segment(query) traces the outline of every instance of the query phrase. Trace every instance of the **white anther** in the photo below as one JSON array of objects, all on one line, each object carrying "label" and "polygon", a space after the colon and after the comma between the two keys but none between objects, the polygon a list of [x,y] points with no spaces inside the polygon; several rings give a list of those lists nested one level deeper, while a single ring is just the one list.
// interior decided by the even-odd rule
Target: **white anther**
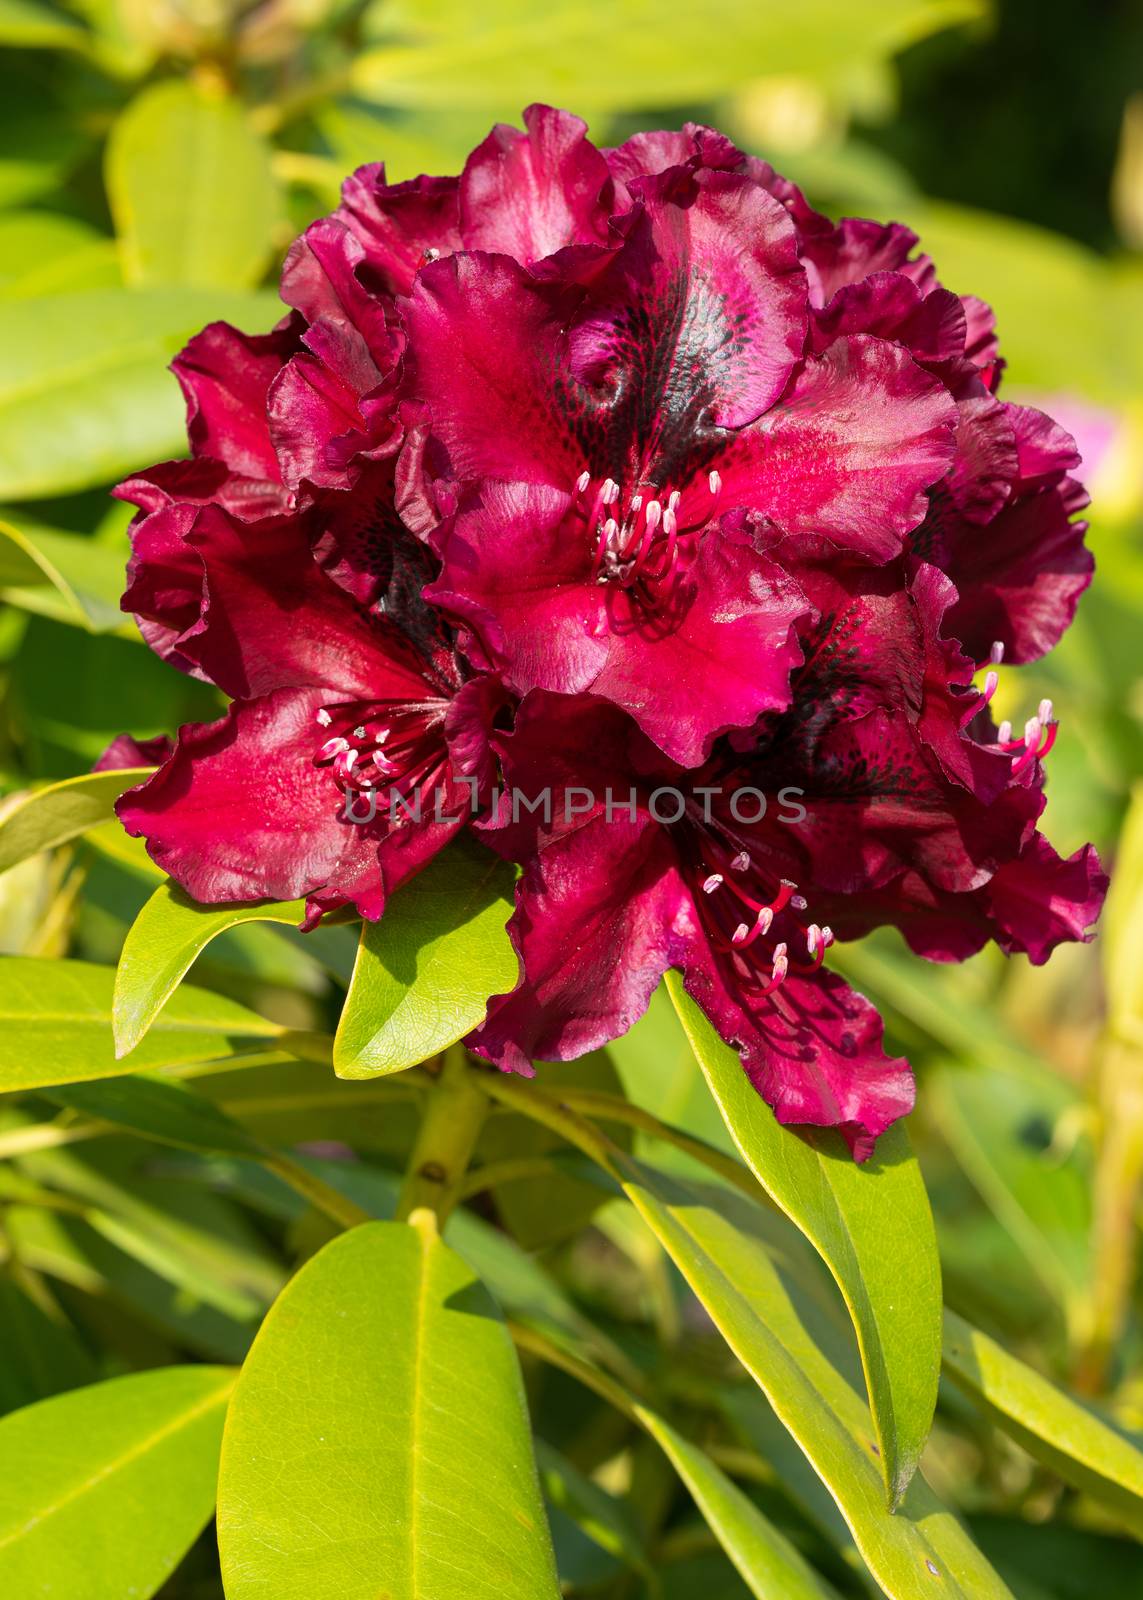
[{"label": "white anther", "polygon": [[819,941],[821,935],[819,927],[815,924],[811,924],[807,930],[806,939],[807,949],[808,953],[811,958],[816,955]]},{"label": "white anther", "polygon": [[826,950],[830,947],[834,941],[835,937],[831,928],[827,924],[820,929],[823,946]]},{"label": "white anther", "polygon": [[1026,748],[1030,750],[1034,749],[1039,745],[1041,734],[1041,725],[1038,717],[1034,716],[1026,722],[1024,732],[1024,741]]},{"label": "white anther", "polygon": [[1053,704],[1050,698],[1045,698],[1040,701],[1037,713],[1037,717],[1042,726],[1046,725],[1052,720],[1053,710]]},{"label": "white anther", "polygon": [[347,770],[351,770],[356,763],[359,757],[359,753],[356,748],[350,747],[346,753],[344,759],[344,765]]},{"label": "white anther", "polygon": [[584,470],[580,475],[576,482],[576,487],[577,493],[584,494],[590,483],[590,471]]},{"label": "white anther", "polygon": [[336,737],[326,742],[318,753],[318,760],[329,760],[340,754],[348,748],[347,741],[340,737]]},{"label": "white anther", "polygon": [[601,495],[601,500],[603,504],[608,505],[613,503],[618,500],[619,494],[619,485],[615,480],[608,478],[604,483]]},{"label": "white anther", "polygon": [[630,505],[630,510],[632,515],[638,512],[642,505],[643,498],[641,494],[637,494],[632,497]]},{"label": "white anther", "polygon": [[675,512],[681,499],[681,492],[677,490],[671,492],[668,501],[668,508],[671,512]]},{"label": "white anther", "polygon": [[732,937],[732,943],[739,946],[747,937],[750,931],[746,923],[740,923],[736,929]]},{"label": "white anther", "polygon": [[712,495],[716,496],[720,493],[722,484],[721,476],[717,470],[712,470],[709,474],[709,487]]},{"label": "white anther", "polygon": [[1005,650],[1005,646],[1003,641],[993,641],[990,651],[989,661],[992,665],[997,666],[1001,664],[1004,658]]},{"label": "white anther", "polygon": [[792,909],[799,911],[803,911],[807,909],[808,905],[806,898],[800,895],[793,895],[789,902]]},{"label": "white anther", "polygon": [[1012,732],[1012,725],[1010,721],[1006,719],[1000,724],[997,735],[998,743],[1003,744],[1011,742]]},{"label": "white anther", "polygon": [[749,854],[746,850],[742,850],[732,859],[730,864],[732,869],[737,872],[745,871],[750,867],[751,861]]},{"label": "white anther", "polygon": [[765,935],[768,931],[774,920],[774,911],[768,906],[761,909],[756,917],[756,924],[761,935]]},{"label": "white anther", "polygon": [[659,500],[651,500],[647,506],[645,514],[646,523],[649,529],[654,530],[658,525],[662,517],[662,508]]},{"label": "white anther", "polygon": [[677,525],[677,519],[675,513],[672,509],[668,508],[663,514],[663,528],[664,532],[668,537],[675,532]]},{"label": "white anther", "polygon": [[329,726],[333,720],[328,710],[322,708],[317,711],[316,716],[316,720],[320,726]]},{"label": "white anther", "polygon": [[721,886],[724,880],[722,875],[718,873],[713,873],[706,878],[702,885],[703,892],[707,894],[713,893],[717,888]]},{"label": "white anther", "polygon": [[986,701],[991,700],[997,689],[999,684],[999,674],[994,670],[990,670],[987,674],[984,682],[983,691],[983,696]]}]

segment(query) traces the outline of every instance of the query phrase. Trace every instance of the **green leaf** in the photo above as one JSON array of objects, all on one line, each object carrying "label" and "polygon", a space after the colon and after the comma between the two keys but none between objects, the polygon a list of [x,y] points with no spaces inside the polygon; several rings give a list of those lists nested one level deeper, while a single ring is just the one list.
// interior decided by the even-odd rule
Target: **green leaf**
[{"label": "green leaf", "polygon": [[490,995],[511,991],[518,978],[518,962],[505,927],[512,908],[513,867],[463,835],[398,892],[377,924],[364,923],[353,979],[334,1043],[334,1069],[342,1078],[364,1078],[401,1071],[430,1058],[461,1038],[484,1019]]},{"label": "green leaf", "polygon": [[928,1593],[965,1600],[1007,1597],[1009,1592],[918,1473],[894,1514],[888,1513],[869,1412],[841,1374],[812,1340],[767,1252],[750,1228],[749,1203],[721,1190],[709,1195],[617,1156],[616,1165],[628,1195],[660,1239],[738,1359],[754,1379],[833,1496],[871,1573],[894,1600],[913,1600]]},{"label": "green leaf", "polygon": [[267,267],[278,210],[278,196],[268,148],[238,101],[186,81],[168,81],[145,88],[117,119],[108,141],[105,172],[108,195],[121,246],[125,278],[129,283],[245,289],[258,283]]},{"label": "green leaf", "polygon": [[198,955],[210,941],[232,928],[256,921],[297,925],[305,915],[304,902],[208,907],[193,902],[178,886],[168,882],[157,889],[141,910],[125,940],[116,976],[113,1009],[113,1021],[117,1054],[126,1056],[143,1038]]},{"label": "green leaf", "polygon": [[979,1067],[947,1068],[928,1074],[928,1099],[942,1131],[975,1187],[1018,1244],[1048,1290],[1065,1311],[1074,1334],[1087,1336],[1090,1312],[1091,1163],[1087,1144],[1074,1136],[1081,1102],[1077,1091],[1058,1076],[1039,1068],[1015,1071]]},{"label": "green leaf", "polygon": [[120,272],[114,241],[85,223],[67,215],[29,210],[0,213],[0,299],[16,300],[74,290],[119,284]]},{"label": "green leaf", "polygon": [[1143,786],[1143,781],[1135,785],[1118,844],[1115,869],[1102,918],[1100,945],[1110,1021],[1113,1027],[1132,1031],[1132,1042],[1143,1045],[1143,984],[1138,953],[1143,946]]},{"label": "green leaf", "polygon": [[41,49],[62,48],[82,43],[87,37],[86,30],[73,18],[41,0],[0,0],[0,44],[9,47]]},{"label": "green leaf", "polygon": [[955,1383],[973,1397],[996,1425],[1016,1439],[1032,1456],[1043,1462],[1067,1482],[1109,1507],[1137,1537],[1143,1537],[1143,1449],[951,1311],[946,1313],[945,1368]]},{"label": "green leaf", "polygon": [[127,1058],[120,1061],[114,1052],[111,1023],[114,970],[82,962],[23,957],[0,958],[0,1026],[3,1030],[4,1049],[0,1072],[0,1091],[5,1092],[107,1077],[146,1068],[166,1067],[233,1056],[246,1041],[280,1038],[286,1031],[227,998],[188,986],[175,995],[149,1037]]},{"label": "green leaf", "polygon": [[680,978],[672,972],[666,982],[709,1086],[742,1155],[764,1189],[818,1250],[843,1294],[857,1333],[891,1510],[898,1503],[916,1469],[935,1411],[940,1369],[941,1335],[941,1276],[934,1226],[923,1179],[901,1122],[882,1135],[872,1158],[862,1166],[854,1162],[839,1135],[827,1130],[783,1128],[746,1077],[737,1053],[724,1043],[684,989]]},{"label": "green leaf", "polygon": [[20,526],[0,520],[0,595],[9,604],[95,633],[112,631],[136,641],[140,637],[134,625],[121,611],[120,600],[125,584],[126,550],[103,544],[94,539],[59,531],[22,517]]},{"label": "green leaf", "polygon": [[594,109],[657,108],[717,99],[761,74],[811,73],[824,79],[861,61],[877,60],[935,28],[983,16],[985,8],[976,0],[809,0],[798,6],[759,5],[750,0],[710,0],[700,8],[681,0],[619,0],[606,17],[606,48],[602,48],[599,10],[581,0],[553,0],[540,10],[529,0],[495,0],[477,10],[459,0],[374,0],[366,20],[378,47],[356,57],[353,82],[359,93],[389,105],[422,106],[454,110],[505,103],[516,108],[536,99]]},{"label": "green leaf", "polygon": [[153,768],[136,768],[85,774],[24,795],[0,814],[0,873],[42,851],[53,848],[85,833],[113,816],[114,803],[124,790],[143,781]]},{"label": "green leaf", "polygon": [[256,1140],[215,1105],[177,1081],[141,1074],[133,1076],[91,1081],[51,1090],[46,1097],[52,1102],[151,1139],[189,1149],[256,1157],[263,1149]]},{"label": "green leaf", "polygon": [[649,1572],[649,1561],[637,1528],[622,1502],[580,1471],[560,1451],[538,1438],[535,1442],[536,1457],[541,1482],[548,1504],[569,1516],[596,1545],[623,1562],[634,1571]]},{"label": "green leaf", "polygon": [[691,1495],[713,1533],[757,1600],[780,1596],[782,1600],[822,1600],[835,1592],[814,1572],[792,1544],[697,1445],[648,1408],[637,1404],[634,1409],[639,1421],[662,1448]]},{"label": "green leaf", "polygon": [[93,1381],[97,1375],[94,1361],[65,1320],[50,1315],[20,1287],[5,1276],[0,1276],[0,1414],[7,1414],[17,1408]]},{"label": "green leaf", "polygon": [[184,408],[176,385],[164,368],[189,337],[208,321],[222,317],[254,331],[270,324],[281,309],[273,296],[190,289],[153,288],[149,289],[95,289],[0,305],[0,498],[23,499],[78,490],[100,484],[147,463],[180,454],[185,448]]},{"label": "green leaf", "polygon": [[281,1294],[254,1343],[232,1400],[223,1446],[218,1503],[219,1543],[227,1600],[294,1594],[313,1600],[551,1600],[558,1595],[516,1356],[494,1304],[473,1272],[428,1229],[380,1221],[344,1233],[309,1262]]},{"label": "green leaf", "polygon": [[159,1589],[206,1524],[212,1511],[223,1413],[234,1379],[230,1370],[207,1367],[170,1367],[123,1377],[41,1401],[0,1420],[0,1589],[9,1596],[57,1595],[72,1600],[101,1600],[130,1595],[145,1600]]}]

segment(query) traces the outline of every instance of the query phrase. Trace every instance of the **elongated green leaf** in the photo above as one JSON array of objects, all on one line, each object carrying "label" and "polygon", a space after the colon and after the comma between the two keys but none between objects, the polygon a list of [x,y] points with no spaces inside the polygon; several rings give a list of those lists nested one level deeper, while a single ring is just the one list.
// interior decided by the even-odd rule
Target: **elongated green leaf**
[{"label": "elongated green leaf", "polygon": [[8,604],[93,632],[115,632],[123,637],[140,638],[132,622],[122,614],[119,601],[125,585],[126,552],[118,547],[105,545],[92,538],[65,533],[21,516],[19,525],[0,520],[0,593]]},{"label": "elongated green leaf", "polygon": [[536,98],[598,109],[660,106],[714,99],[762,74],[811,71],[824,76],[859,61],[875,60],[934,28],[982,15],[983,7],[974,0],[816,0],[797,6],[757,5],[748,0],[712,0],[700,7],[677,0],[616,0],[607,13],[607,49],[600,50],[600,12],[582,0],[554,0],[540,11],[527,0],[495,0],[475,11],[460,0],[385,0],[370,7],[373,30],[381,48],[362,54],[355,63],[355,86],[387,104],[464,108],[500,104],[518,106]]},{"label": "elongated green leaf", "polygon": [[829,1267],[845,1299],[856,1329],[891,1508],[897,1504],[918,1465],[935,1409],[940,1369],[941,1331],[941,1275],[931,1211],[919,1168],[901,1123],[882,1136],[873,1157],[861,1167],[853,1161],[839,1135],[823,1130],[783,1128],[746,1078],[736,1052],[722,1041],[672,972],[667,984],[710,1088],[743,1157],[769,1195],[813,1243]]},{"label": "elongated green leaf", "polygon": [[153,768],[136,768],[87,774],[60,782],[22,796],[0,814],[0,873],[41,851],[53,848],[83,834],[112,817],[114,804],[124,790],[142,781]]},{"label": "elongated green leaf", "polygon": [[187,986],[173,999],[153,1032],[130,1056],[121,1061],[115,1056],[111,1025],[114,970],[77,961],[57,961],[26,957],[0,958],[0,1092],[107,1077],[141,1068],[165,1067],[230,1056],[243,1047],[241,1042],[283,1037],[285,1030],[224,997]]},{"label": "elongated green leaf", "polygon": [[231,1405],[223,1446],[218,1505],[219,1541],[227,1600],[294,1595],[316,1600],[554,1600],[558,1592],[514,1350],[491,1299],[461,1258],[426,1230],[397,1223],[371,1223],[342,1235],[305,1266],[279,1298],[250,1352]]},{"label": "elongated green leaf", "polygon": [[700,1448],[662,1418],[642,1405],[634,1406],[636,1417],[665,1452],[728,1557],[758,1600],[779,1596],[784,1600],[821,1600],[835,1592],[813,1571],[792,1544]]},{"label": "elongated green leaf", "polygon": [[353,979],[335,1040],[334,1067],[342,1078],[363,1078],[399,1071],[428,1059],[464,1036],[484,1018],[490,995],[510,991],[517,981],[518,962],[504,925],[511,912],[512,867],[463,836],[406,885],[386,908],[380,923],[364,925]]},{"label": "elongated green leaf", "polygon": [[810,1338],[765,1248],[750,1231],[747,1202],[721,1191],[707,1199],[702,1192],[618,1157],[616,1162],[627,1193],[658,1236],[731,1347],[825,1483],[851,1529],[864,1561],[893,1600],[915,1600],[932,1579],[932,1594],[974,1600],[1009,1595],[1006,1588],[920,1475],[915,1476],[894,1515],[887,1511],[870,1414],[846,1381]]},{"label": "elongated green leaf", "polygon": [[171,1367],[115,1379],[48,1399],[11,1414],[0,1423],[0,1588],[9,1596],[58,1595],[71,1600],[108,1600],[111,1595],[149,1597],[160,1588],[211,1515],[224,1408],[235,1378],[230,1370],[207,1367]]},{"label": "elongated green leaf", "polygon": [[188,82],[170,81],[147,87],[123,112],[111,132],[106,155],[106,186],[121,245],[125,277],[129,283],[239,288],[255,285],[266,269],[279,202],[268,149],[238,101]]},{"label": "elongated green leaf", "polygon": [[94,1381],[98,1374],[92,1357],[65,1321],[55,1319],[7,1277],[0,1277],[0,1415],[56,1394]]},{"label": "elongated green leaf", "polygon": [[1012,1435],[1030,1454],[1042,1461],[1066,1481],[1110,1507],[1137,1536],[1143,1537],[1143,1449],[952,1312],[946,1312],[944,1365],[951,1378],[979,1403],[998,1427]]},{"label": "elongated green leaf", "polygon": [[144,463],[177,455],[185,448],[184,409],[177,387],[164,367],[189,336],[210,320],[224,318],[255,331],[273,322],[281,308],[272,296],[189,289],[153,288],[132,290],[96,289],[0,305],[0,498],[22,499],[77,490],[100,484]]},{"label": "elongated green leaf", "polygon": [[113,1018],[117,1055],[127,1055],[142,1039],[200,952],[210,941],[231,928],[256,921],[297,925],[305,915],[304,902],[206,907],[191,900],[181,889],[169,882],[158,888],[141,910],[124,943],[115,983]]},{"label": "elongated green leaf", "polygon": [[80,1083],[52,1090],[47,1097],[55,1103],[156,1140],[185,1148],[245,1156],[260,1154],[262,1148],[250,1134],[212,1103],[179,1082],[143,1074]]},{"label": "elongated green leaf", "polygon": [[974,1185],[1019,1245],[1046,1287],[1064,1309],[1074,1333],[1086,1333],[1090,1311],[1091,1161],[1087,1142],[1070,1138],[1059,1153],[1053,1145],[1064,1119],[1075,1116],[1081,1102],[1077,1091],[1056,1075],[1036,1066],[1018,1070],[948,1067],[930,1075],[927,1084],[931,1104],[936,1108],[941,1129]]},{"label": "elongated green leaf", "polygon": [[557,1449],[537,1438],[535,1448],[541,1483],[548,1503],[569,1516],[594,1543],[636,1571],[647,1572],[649,1568],[648,1558],[637,1528],[621,1502],[580,1471]]},{"label": "elongated green leaf", "polygon": [[917,1473],[894,1514],[887,1510],[870,1413],[848,1380],[812,1337],[768,1250],[763,1209],[734,1191],[686,1183],[651,1169],[609,1145],[595,1129],[550,1098],[505,1079],[489,1079],[487,1088],[495,1099],[548,1123],[612,1173],[668,1252],[728,1344],[829,1491],[849,1527],[863,1559],[891,1600],[914,1600],[929,1593],[959,1600],[1012,1600],[1006,1587]]}]

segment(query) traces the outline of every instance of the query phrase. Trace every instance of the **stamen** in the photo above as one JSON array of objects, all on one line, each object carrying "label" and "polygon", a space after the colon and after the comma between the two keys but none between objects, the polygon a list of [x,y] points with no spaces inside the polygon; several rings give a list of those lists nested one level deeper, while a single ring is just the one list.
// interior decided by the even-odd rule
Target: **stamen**
[{"label": "stamen", "polygon": [[992,665],[998,666],[1003,662],[1005,651],[1005,646],[1003,642],[998,640],[993,642],[990,652],[989,660]]},{"label": "stamen", "polygon": [[324,708],[320,708],[316,714],[316,720],[320,726],[326,727],[330,725],[332,721],[329,711]]},{"label": "stamen", "polygon": [[713,893],[724,881],[722,875],[718,873],[712,873],[702,884],[703,892],[707,894]]},{"label": "stamen", "polygon": [[721,493],[722,482],[720,474],[717,470],[712,470],[709,474],[709,486],[711,495],[716,497]]},{"label": "stamen", "polygon": [[576,490],[577,494],[582,495],[587,489],[591,480],[589,471],[584,470],[576,481]]},{"label": "stamen", "polygon": [[649,530],[654,531],[657,527],[662,517],[662,507],[659,501],[653,499],[648,503],[645,514],[646,524]]},{"label": "stamen", "polygon": [[982,697],[985,704],[991,701],[999,685],[999,674],[994,670],[990,670],[986,676],[982,692]]},{"label": "stamen", "polygon": [[730,865],[733,870],[740,872],[748,870],[751,864],[751,859],[747,850],[743,850],[731,859]]},{"label": "stamen", "polygon": [[1006,719],[1000,723],[997,735],[997,740],[999,744],[1004,745],[1011,742],[1012,732],[1012,725],[1010,721]]},{"label": "stamen", "polygon": [[769,994],[783,982],[788,973],[788,962],[787,947],[785,943],[780,943],[775,946],[771,979],[761,992],[763,996]]},{"label": "stamen", "polygon": [[1052,719],[1053,705],[1050,698],[1043,698],[1040,703],[1037,712],[1037,716],[1041,724],[1046,726]]},{"label": "stamen", "polygon": [[677,490],[671,492],[668,501],[668,510],[672,513],[676,512],[681,499],[681,492]]},{"label": "stamen", "polygon": [[619,485],[615,480],[608,478],[604,483],[601,496],[602,504],[607,505],[615,503],[619,497]]}]

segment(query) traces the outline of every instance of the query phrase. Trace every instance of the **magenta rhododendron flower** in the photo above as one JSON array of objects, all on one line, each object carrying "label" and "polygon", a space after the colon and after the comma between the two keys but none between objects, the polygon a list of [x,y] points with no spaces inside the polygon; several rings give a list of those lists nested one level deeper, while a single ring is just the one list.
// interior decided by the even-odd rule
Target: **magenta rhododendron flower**
[{"label": "magenta rhododendron flower", "polygon": [[[155,775],[120,801],[121,818],[190,894],[206,902],[306,896],[310,923],[344,905],[367,917],[474,815],[480,838],[522,867],[511,930],[522,966],[516,989],[493,999],[472,1048],[513,1071],[605,1045],[640,1016],[664,970],[674,967],[783,1122],[839,1126],[859,1159],[913,1100],[907,1064],[885,1055],[877,1012],[827,969],[831,943],[892,923],[928,959],[959,960],[991,940],[1040,962],[1060,940],[1087,938],[1106,883],[1090,847],[1063,862],[1037,830],[1056,721],[1046,701],[1016,732],[990,715],[1000,661],[1032,661],[1059,640],[1090,577],[1073,441],[1045,415],[997,398],[1002,365],[988,307],[945,288],[906,227],[818,215],[796,188],[707,128],[639,135],[614,152],[595,149],[575,117],[532,106],[523,131],[497,127],[457,177],[388,185],[379,165],[347,179],[341,207],[294,244],[282,278],[288,317],[264,338],[208,327],[174,364],[187,397],[191,458],[138,475],[119,491],[138,506],[126,604],[159,654],[221,688],[234,703],[218,723],[183,729]],[[138,761],[142,747],[117,741],[109,761]]]}]

